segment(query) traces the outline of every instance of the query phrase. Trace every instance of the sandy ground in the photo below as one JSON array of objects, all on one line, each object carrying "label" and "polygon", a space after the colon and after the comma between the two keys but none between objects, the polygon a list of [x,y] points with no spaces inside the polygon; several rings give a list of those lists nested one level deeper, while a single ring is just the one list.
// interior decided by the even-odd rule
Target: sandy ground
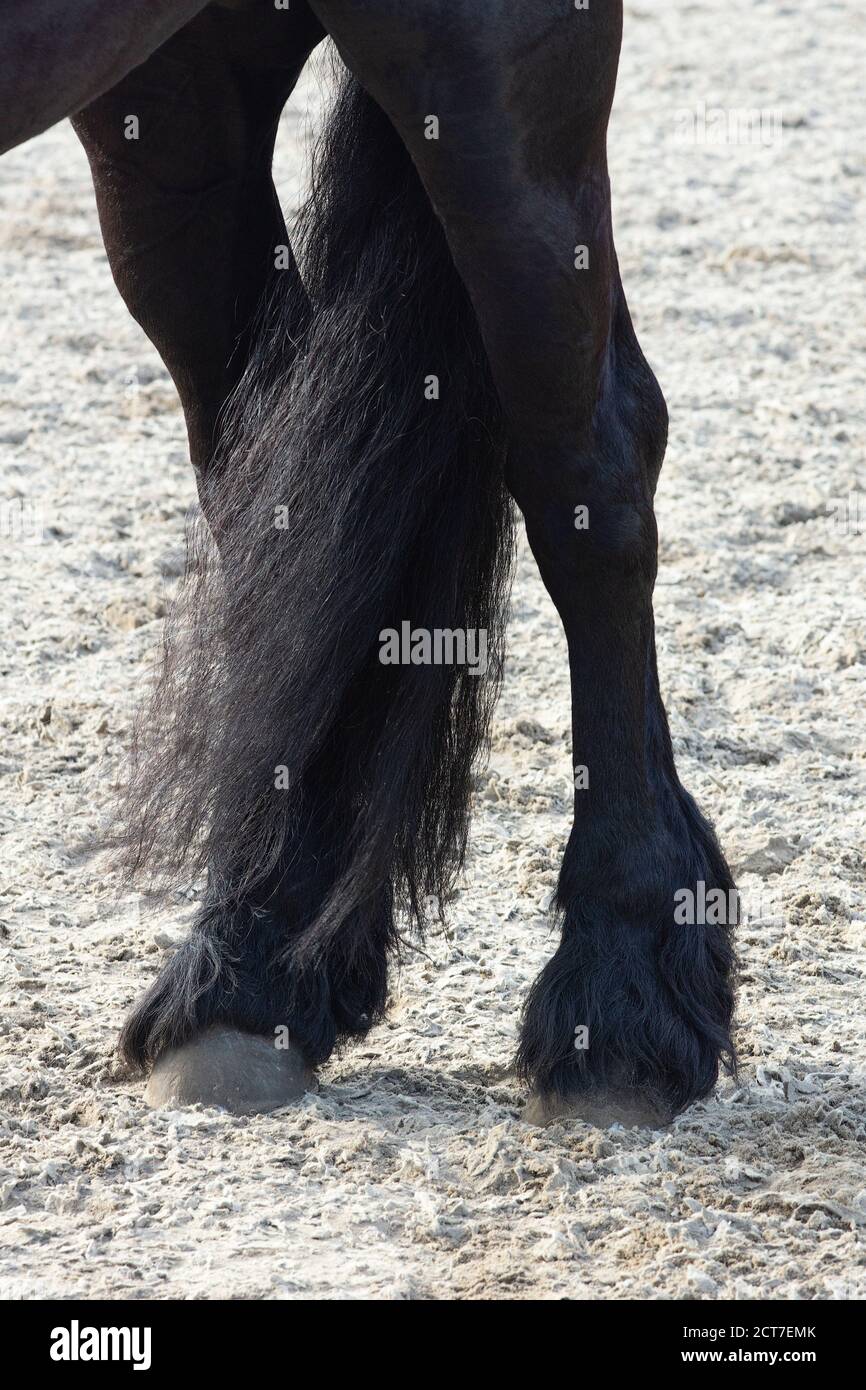
[{"label": "sandy ground", "polygon": [[[520,1121],[521,1093],[506,1071],[525,990],[554,945],[545,911],[569,822],[567,662],[555,615],[525,554],[516,586],[508,672],[488,769],[480,776],[471,872],[442,934],[396,978],[389,1021],[326,1069],[320,1092],[290,1112],[240,1121],[215,1112],[149,1113],[138,1085],[114,1077],[110,1058],[120,1017],[185,930],[191,898],[155,918],[118,898],[96,863],[74,848],[108,813],[130,719],[178,564],[183,517],[194,496],[181,417],[168,375],[115,293],[101,247],[85,159],[66,125],[2,160],[0,192],[3,651],[0,1164],[0,1292],[7,1296],[437,1298],[849,1298],[863,1295],[866,1200],[863,1003],[866,794],[866,462],[863,451],[866,388],[863,51],[866,21],[857,0],[816,6],[811,0],[641,0],[627,5],[626,49],[610,144],[620,258],[639,330],[670,401],[671,443],[659,495],[662,565],[657,602],[662,672],[682,774],[714,818],[739,875],[746,905],[739,1029],[744,1074],[662,1132],[599,1130],[571,1121],[540,1132]],[[304,132],[320,101],[316,82],[306,81],[286,116],[278,163],[287,206],[296,198]],[[684,110],[715,130],[713,109],[761,108],[765,125],[718,145],[687,141]],[[840,525],[837,503],[853,494],[862,514]]]}]

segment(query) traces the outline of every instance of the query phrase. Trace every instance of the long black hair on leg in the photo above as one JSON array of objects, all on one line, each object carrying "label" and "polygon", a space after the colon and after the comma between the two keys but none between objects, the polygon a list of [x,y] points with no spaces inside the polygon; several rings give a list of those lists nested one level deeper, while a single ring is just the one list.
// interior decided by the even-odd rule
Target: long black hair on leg
[{"label": "long black hair on leg", "polygon": [[[165,889],[207,868],[208,890],[195,929],[125,1025],[121,1049],[139,1066],[214,1021],[264,1033],[285,1023],[312,1063],[327,1056],[340,1034],[363,1032],[385,1009],[385,955],[399,943],[396,911],[423,925],[427,899],[446,899],[465,852],[472,767],[482,748],[499,683],[512,551],[512,513],[503,480],[503,426],[476,320],[414,166],[386,116],[345,71],[314,162],[312,192],[297,229],[297,254],[312,312],[279,288],[266,309],[258,347],[228,408],[205,508],[215,527],[197,524],[184,584],[167,627],[161,668],[137,730],[122,816],[121,862],[132,879]],[[473,675],[465,665],[382,665],[379,634],[408,620],[414,629],[479,630],[487,634],[487,672]]]}]

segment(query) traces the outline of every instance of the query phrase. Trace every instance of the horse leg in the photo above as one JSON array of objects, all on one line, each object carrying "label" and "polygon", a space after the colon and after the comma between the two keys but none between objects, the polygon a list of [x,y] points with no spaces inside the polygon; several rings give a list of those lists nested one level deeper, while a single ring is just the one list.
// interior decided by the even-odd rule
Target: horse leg
[{"label": "horse leg", "polygon": [[[293,5],[291,15],[260,4],[245,14],[208,8],[116,86],[75,117],[73,123],[90,160],[107,255],[116,284],[129,309],[159,351],[176,385],[184,411],[202,507],[217,535],[223,520],[214,510],[211,466],[217,452],[220,412],[247,365],[256,331],[257,309],[280,275],[283,302],[296,306],[283,351],[302,334],[309,306],[292,256],[275,269],[275,251],[289,242],[270,171],[278,117],[307,57],[324,33],[303,4]],[[309,1084],[307,1068],[294,1048],[281,1049],[233,1029],[212,1026],[180,1060],[176,1053],[152,1081],[152,1098],[183,1102],[216,1098],[234,1109],[263,1109],[283,1102]],[[265,990],[266,963],[251,952],[239,972],[251,994]],[[125,1029],[127,1044],[135,1013]]]},{"label": "horse leg", "polygon": [[164,44],[150,59],[72,119],[90,161],[104,242],[113,276],[126,305],[157,348],[175,382],[185,414],[191,456],[205,513],[210,509],[206,476],[215,448],[220,410],[246,367],[256,326],[256,311],[278,275],[292,279],[301,333],[306,301],[291,251],[284,266],[276,270],[277,247],[288,246],[288,235],[270,172],[279,115],[322,31],[306,6],[298,5],[287,15],[268,6],[243,14],[212,6]]},{"label": "horse leg", "polygon": [[[501,418],[473,311],[407,150],[380,107],[346,74],[322,137],[300,228],[305,280],[315,307],[292,369],[285,371],[278,345],[298,334],[278,289],[269,307],[267,330],[226,413],[212,499],[231,516],[220,538],[221,566],[197,566],[180,626],[195,637],[163,666],[125,802],[127,864],[156,866],[164,883],[208,866],[208,890],[192,931],[127,1021],[121,1043],[128,1061],[155,1067],[150,1096],[166,1077],[170,1099],[213,1024],[262,1038],[287,1035],[310,1066],[326,1060],[338,1039],[364,1035],[385,1012],[388,956],[399,947],[396,908],[423,917],[425,903],[446,896],[464,851],[473,758],[484,737],[501,662],[500,633],[509,566],[512,513],[503,483]],[[384,660],[382,638],[409,618],[423,632],[490,634],[482,660]],[[234,1054],[207,1095],[233,1104],[248,1083]]]},{"label": "horse leg", "polygon": [[660,390],[638,346],[625,301],[613,245],[605,142],[621,38],[619,3],[577,10],[571,0],[529,0],[517,7],[492,7],[482,20],[471,2],[450,6],[447,27],[431,0],[312,0],[348,63],[394,122],[415,161],[474,305],[508,425],[507,481],[525,519],[530,544],[567,635],[571,677],[575,781],[574,820],[557,891],[563,931],[559,948],[530,992],[518,1061],[536,1094],[535,1116],[568,1110],[596,1120],[665,1118],[713,1088],[721,1057],[733,1058],[730,923],[676,925],[677,890],[731,890],[730,874],[712,832],[677,778],[656,672],[652,603],[657,551],[653,497],[666,443],[666,411]]}]

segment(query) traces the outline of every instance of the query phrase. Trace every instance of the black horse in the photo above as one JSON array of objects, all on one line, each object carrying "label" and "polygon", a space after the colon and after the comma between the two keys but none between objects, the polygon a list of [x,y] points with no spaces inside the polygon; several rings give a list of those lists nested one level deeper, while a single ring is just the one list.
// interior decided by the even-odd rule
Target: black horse
[{"label": "black horse", "polygon": [[[658,548],[652,501],[667,440],[666,404],[635,337],[614,254],[605,142],[621,39],[620,0],[245,0],[207,6],[163,0],[118,16],[115,0],[10,3],[5,62],[6,148],[69,111],[91,162],[107,253],[120,293],[165,360],[184,406],[203,517],[150,708],[139,727],[123,817],[123,863],[168,882],[205,868],[208,883],[195,928],[125,1024],[120,1045],[131,1064],[150,1069],[153,1101],[214,1101],[242,1111],[274,1107],[297,1095],[340,1040],[364,1034],[383,1014],[400,921],[423,922],[447,898],[465,853],[472,767],[483,744],[501,670],[515,500],[568,641],[573,709],[574,818],[557,893],[562,942],[528,995],[517,1062],[541,1117],[564,1110],[594,1118],[665,1118],[712,1090],[722,1061],[734,1067],[731,919],[680,922],[675,905],[684,891],[732,900],[732,878],[710,827],[678,780],[656,671],[652,603]],[[338,91],[314,165],[311,197],[289,239],[270,174],[278,118],[307,58],[328,34],[342,58]],[[483,665],[460,658],[469,637],[484,637]],[[66,22],[62,48],[49,19],[60,9]]]}]

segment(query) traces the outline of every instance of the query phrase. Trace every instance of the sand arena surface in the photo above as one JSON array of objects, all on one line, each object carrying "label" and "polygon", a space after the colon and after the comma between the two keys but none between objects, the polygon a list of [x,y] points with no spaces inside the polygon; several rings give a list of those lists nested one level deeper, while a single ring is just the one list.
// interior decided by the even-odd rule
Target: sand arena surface
[{"label": "sand arena surface", "polygon": [[[141,1085],[115,1077],[110,1062],[119,1020],[189,923],[191,896],[154,917],[126,902],[74,842],[108,815],[131,715],[180,565],[183,517],[194,496],[179,405],[161,362],[116,295],[100,242],[86,160],[66,124],[0,161],[0,437],[5,530],[0,555],[4,596],[0,920],[0,1295],[113,1297],[830,1298],[863,1296],[866,1199],[863,1030],[866,644],[866,313],[864,14],[856,0],[817,6],[807,0],[642,0],[627,4],[626,44],[610,142],[617,236],[623,274],[641,339],[669,399],[672,437],[658,498],[662,556],[657,605],[662,678],[683,778],[717,823],[752,919],[741,931],[740,1079],[656,1134],[563,1123],[541,1132],[520,1121],[521,1093],[506,1071],[526,989],[555,944],[545,912],[569,824],[568,680],[563,638],[531,561],[524,552],[516,585],[507,677],[488,769],[479,776],[471,868],[448,925],[395,979],[389,1021],[324,1069],[320,1091],[293,1110],[258,1119],[145,1110]],[[277,172],[287,208],[297,199],[305,130],[316,122],[321,90],[308,76],[284,118]],[[761,128],[736,123],[723,146],[687,140],[716,130],[713,109],[764,112]],[[41,545],[22,537],[14,517],[33,513],[46,528]],[[838,502],[853,495],[862,512],[840,525]]]}]

